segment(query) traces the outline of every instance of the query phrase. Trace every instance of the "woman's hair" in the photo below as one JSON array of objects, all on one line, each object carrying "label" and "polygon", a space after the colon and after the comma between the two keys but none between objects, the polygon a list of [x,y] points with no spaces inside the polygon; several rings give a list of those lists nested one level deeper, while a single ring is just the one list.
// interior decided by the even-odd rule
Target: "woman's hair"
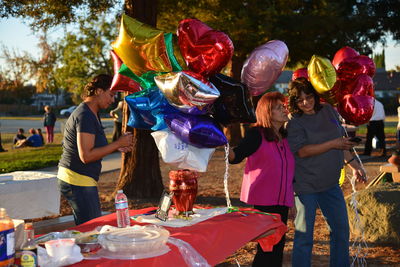
[{"label": "woman's hair", "polygon": [[29,131],[30,135],[31,133],[32,135],[37,133],[35,129],[34,128],[30,128]]},{"label": "woman's hair", "polygon": [[290,82],[289,85],[288,91],[289,95],[289,109],[290,113],[302,115],[304,113],[299,108],[296,102],[301,94],[302,91],[305,95],[313,94],[315,102],[314,109],[315,111],[319,111],[322,107],[320,103],[320,99],[317,93],[311,84],[306,78],[302,77],[300,77]]},{"label": "woman's hair", "polygon": [[101,74],[94,77],[91,82],[88,83],[84,88],[84,90],[82,94],[82,98],[84,99],[87,97],[93,96],[96,94],[96,90],[99,88],[103,90],[103,91],[107,91],[111,86],[112,82],[112,76],[105,74]]},{"label": "woman's hair", "polygon": [[[285,96],[279,92],[270,92],[263,95],[260,99],[257,104],[256,112],[257,122],[252,126],[261,128],[265,139],[270,142],[275,141],[279,141],[279,137],[276,133],[273,128],[272,121],[272,111],[273,107],[277,104],[278,100],[285,102]],[[284,139],[287,135],[287,132],[283,125],[279,130],[279,132]]]}]

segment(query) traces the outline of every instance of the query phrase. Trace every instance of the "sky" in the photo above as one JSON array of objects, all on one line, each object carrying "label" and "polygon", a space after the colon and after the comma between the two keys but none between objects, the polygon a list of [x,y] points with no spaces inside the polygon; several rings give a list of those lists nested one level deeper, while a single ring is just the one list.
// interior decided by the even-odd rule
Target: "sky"
[{"label": "sky", "polygon": [[[0,46],[4,45],[10,48],[14,48],[20,51],[26,51],[35,56],[39,55],[39,50],[37,46],[38,39],[30,29],[27,25],[23,24],[21,20],[14,18],[8,19],[0,19]],[[388,44],[385,48],[385,55],[386,69],[388,70],[395,69],[396,65],[400,66],[400,44],[396,44],[393,40],[389,39]],[[53,41],[62,36],[63,32],[62,28],[60,26],[58,29],[50,31],[49,36],[50,41]],[[381,53],[383,48],[382,45],[377,45],[374,49],[374,53]],[[5,63],[0,57],[0,64]]]}]

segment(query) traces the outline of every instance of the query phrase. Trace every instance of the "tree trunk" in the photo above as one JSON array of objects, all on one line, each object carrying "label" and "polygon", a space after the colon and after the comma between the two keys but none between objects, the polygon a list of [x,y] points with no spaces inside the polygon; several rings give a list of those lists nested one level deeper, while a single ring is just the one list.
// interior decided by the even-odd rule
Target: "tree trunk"
[{"label": "tree trunk", "polygon": [[[133,138],[137,141],[132,152],[122,154],[122,163],[120,175],[116,190],[123,189],[128,198],[159,198],[164,188],[163,186],[159,162],[158,150],[152,137],[149,130],[133,129],[127,126],[127,122],[129,117],[129,110],[125,102],[124,104],[123,115],[123,131],[133,131]],[[125,10],[126,14],[137,19],[142,22],[154,26],[156,25],[156,0],[125,0]]]}]

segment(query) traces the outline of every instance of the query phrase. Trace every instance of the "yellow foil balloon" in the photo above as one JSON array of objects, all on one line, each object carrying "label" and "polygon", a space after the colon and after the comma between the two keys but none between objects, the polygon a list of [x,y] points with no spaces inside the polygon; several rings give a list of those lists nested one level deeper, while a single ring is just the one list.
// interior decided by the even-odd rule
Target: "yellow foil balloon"
[{"label": "yellow foil balloon", "polygon": [[334,67],[329,59],[313,55],[307,69],[310,82],[318,93],[322,95],[330,91],[334,87],[336,80],[336,72]]},{"label": "yellow foil balloon", "polygon": [[155,29],[150,26],[140,22],[124,14],[122,17],[119,35],[116,41],[112,45],[114,51],[120,58],[136,75],[140,76],[148,71],[165,72],[169,72],[173,70],[167,54],[164,38],[164,34],[162,31]]}]

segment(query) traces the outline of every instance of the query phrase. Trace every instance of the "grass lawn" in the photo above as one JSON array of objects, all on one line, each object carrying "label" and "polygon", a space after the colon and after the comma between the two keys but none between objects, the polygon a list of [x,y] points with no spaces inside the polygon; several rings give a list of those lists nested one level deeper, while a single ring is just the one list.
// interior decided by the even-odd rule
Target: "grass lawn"
[{"label": "grass lawn", "polygon": [[[56,133],[54,137],[54,144],[45,144],[45,146],[36,148],[30,147],[26,147],[17,149],[13,148],[13,140],[14,134],[2,134],[2,144],[4,148],[8,151],[0,153],[0,173],[6,173],[16,171],[21,171],[34,170],[54,166],[56,166],[58,163],[62,153],[62,147],[61,145],[62,137],[61,133]],[[106,136],[109,142],[111,141],[111,134]]]}]

